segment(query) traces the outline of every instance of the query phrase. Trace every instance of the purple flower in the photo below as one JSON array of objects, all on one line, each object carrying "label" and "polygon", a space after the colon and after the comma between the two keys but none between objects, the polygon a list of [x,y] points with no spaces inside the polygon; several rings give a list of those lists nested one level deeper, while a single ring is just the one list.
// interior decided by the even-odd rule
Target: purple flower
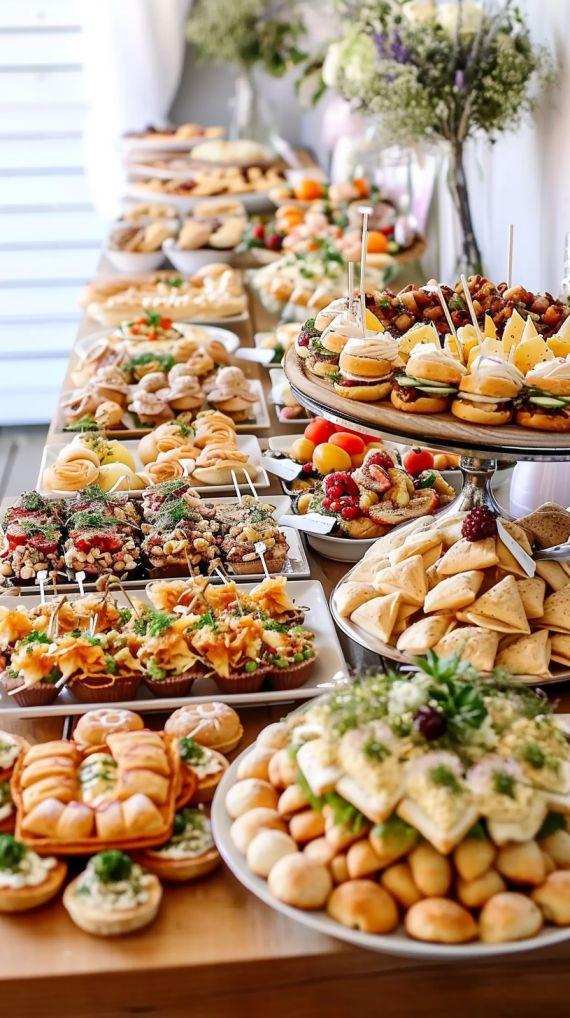
[{"label": "purple flower", "polygon": [[458,69],[455,74],[455,80],[454,84],[457,91],[461,92],[465,91],[465,76],[463,70]]},{"label": "purple flower", "polygon": [[392,60],[398,63],[406,63],[410,61],[411,57],[411,53],[404,44],[401,37],[398,32],[395,32],[392,38],[384,33],[378,33],[374,34],[373,38],[379,57],[384,60]]}]

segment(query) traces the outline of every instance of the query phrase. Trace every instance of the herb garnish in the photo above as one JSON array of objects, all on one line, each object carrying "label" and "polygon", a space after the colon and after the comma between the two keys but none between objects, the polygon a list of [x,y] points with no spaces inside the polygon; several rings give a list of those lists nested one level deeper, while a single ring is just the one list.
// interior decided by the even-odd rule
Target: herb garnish
[{"label": "herb garnish", "polygon": [[493,790],[500,795],[506,796],[512,799],[516,799],[515,786],[515,777],[503,771],[496,771],[493,775],[492,780]]},{"label": "herb garnish", "polygon": [[130,857],[124,853],[118,850],[108,850],[97,854],[93,859],[93,867],[96,877],[101,883],[105,884],[128,880],[132,871],[133,863]]},{"label": "herb garnish", "polygon": [[27,853],[27,849],[25,845],[18,841],[11,834],[5,834],[0,836],[0,870],[13,872],[17,871],[21,862]]},{"label": "herb garnish", "polygon": [[440,764],[430,770],[430,777],[434,785],[448,788],[451,792],[456,793],[461,792],[461,786],[454,771],[449,767],[443,764]]}]

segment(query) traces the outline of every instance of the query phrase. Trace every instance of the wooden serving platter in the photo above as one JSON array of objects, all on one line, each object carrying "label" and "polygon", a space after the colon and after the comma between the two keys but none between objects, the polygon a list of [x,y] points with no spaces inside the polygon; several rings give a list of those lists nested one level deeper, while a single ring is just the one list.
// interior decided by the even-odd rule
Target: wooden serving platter
[{"label": "wooden serving platter", "polygon": [[307,373],[295,350],[291,348],[283,358],[283,368],[298,401],[315,414],[367,433],[375,432],[382,436],[395,437],[408,444],[419,442],[478,457],[518,460],[570,460],[570,433],[558,434],[526,429],[514,425],[482,427],[474,424],[466,424],[449,413],[433,415],[405,413],[397,409],[388,401],[369,403],[348,399],[336,394],[331,383]]}]

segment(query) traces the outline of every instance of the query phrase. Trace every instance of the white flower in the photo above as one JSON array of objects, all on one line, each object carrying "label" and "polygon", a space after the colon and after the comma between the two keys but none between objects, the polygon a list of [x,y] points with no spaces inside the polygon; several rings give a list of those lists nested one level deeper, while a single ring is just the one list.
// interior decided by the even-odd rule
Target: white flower
[{"label": "white flower", "polygon": [[408,680],[397,680],[390,687],[387,706],[389,715],[396,716],[403,714],[409,711],[415,711],[427,701],[429,679],[418,676]]},{"label": "white flower", "polygon": [[334,43],[329,46],[322,69],[322,78],[327,87],[333,88],[337,85],[342,62],[341,47],[340,43]]},{"label": "white flower", "polygon": [[[402,12],[406,18],[413,27],[419,27],[436,20],[451,38],[456,36],[460,5],[456,0],[446,0],[442,3],[436,4],[434,0],[412,0],[412,2],[404,5]],[[464,2],[461,6],[462,10],[461,23],[462,35],[468,35],[475,34],[480,27],[484,14],[481,6],[474,2]]]}]

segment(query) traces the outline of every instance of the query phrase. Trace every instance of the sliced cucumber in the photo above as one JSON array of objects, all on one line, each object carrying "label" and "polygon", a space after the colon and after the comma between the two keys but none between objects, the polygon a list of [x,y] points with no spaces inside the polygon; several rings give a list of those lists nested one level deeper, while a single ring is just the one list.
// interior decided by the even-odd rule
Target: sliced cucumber
[{"label": "sliced cucumber", "polygon": [[396,379],[397,384],[402,387],[414,387],[417,385],[417,381],[407,376],[397,376]]},{"label": "sliced cucumber", "polygon": [[418,390],[428,395],[431,395],[437,397],[441,397],[451,395],[457,395],[457,389],[451,387],[441,386],[440,387],[423,385],[417,385]]},{"label": "sliced cucumber", "polygon": [[544,408],[560,408],[565,406],[566,402],[560,399],[544,396],[533,396],[528,398],[530,402]]}]

